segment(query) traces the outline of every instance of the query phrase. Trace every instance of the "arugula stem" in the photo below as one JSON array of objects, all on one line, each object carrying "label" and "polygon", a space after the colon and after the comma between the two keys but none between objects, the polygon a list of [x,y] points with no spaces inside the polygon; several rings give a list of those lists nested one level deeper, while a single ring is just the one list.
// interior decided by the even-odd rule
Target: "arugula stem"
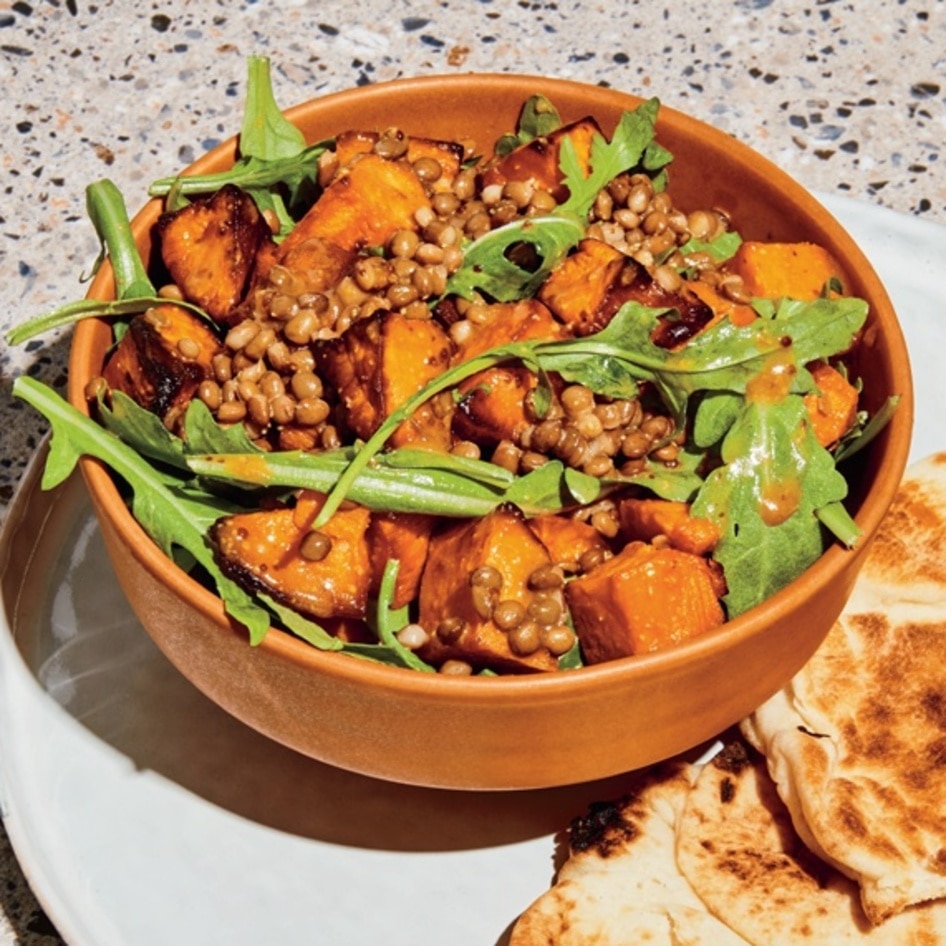
[{"label": "arugula stem", "polygon": [[[400,467],[379,463],[361,470],[345,494],[358,504],[370,509],[403,512],[421,512],[443,516],[476,517],[487,515],[503,501],[506,487],[465,473],[460,469]],[[191,471],[199,476],[247,485],[313,490],[329,494],[351,461],[343,457],[326,458],[318,454],[272,452],[255,455],[231,454],[188,456],[186,460]]]},{"label": "arugula stem", "polygon": [[396,635],[409,621],[409,609],[405,606],[394,610],[391,605],[396,589],[396,582],[400,564],[398,560],[392,559],[386,563],[377,597],[374,629],[382,645],[388,647],[400,662],[406,667],[424,672],[436,672],[434,668],[417,656],[400,642]]},{"label": "arugula stem", "polygon": [[[106,250],[113,269],[116,286],[115,300],[83,299],[68,303],[52,311],[33,318],[9,331],[5,336],[9,344],[17,345],[43,333],[69,325],[90,317],[121,317],[135,315],[167,301],[159,297],[145,269],[135,242],[123,197],[115,184],[106,178],[87,186],[86,196],[88,213],[100,240]],[[206,313],[196,305],[180,299],[176,305],[186,308],[202,318],[209,319]]]},{"label": "arugula stem", "polygon": [[509,360],[527,358],[532,347],[529,343],[516,343],[497,348],[460,364],[442,374],[413,394],[398,408],[392,412],[357,452],[328,494],[325,502],[313,525],[313,530],[322,527],[335,513],[350,491],[354,482],[362,473],[398,427],[426,402],[437,394],[454,386],[463,380],[485,369]]},{"label": "arugula stem", "polygon": [[832,502],[815,510],[815,514],[824,526],[844,545],[848,548],[852,548],[857,544],[862,532],[841,502]]},{"label": "arugula stem", "polygon": [[214,173],[163,178],[153,182],[149,187],[149,195],[154,196],[165,196],[175,186],[178,193],[186,196],[213,193],[228,183],[249,191],[266,188],[281,184],[289,176],[315,173],[319,156],[329,147],[329,142],[323,141],[310,146],[296,156],[273,160],[264,164],[260,162],[238,162],[230,169]]},{"label": "arugula stem", "polygon": [[140,256],[131,228],[125,202],[117,186],[110,179],[102,179],[89,185],[86,191],[87,211],[97,233],[104,244],[115,275],[116,299],[121,300],[156,295],[156,290],[149,277]]}]

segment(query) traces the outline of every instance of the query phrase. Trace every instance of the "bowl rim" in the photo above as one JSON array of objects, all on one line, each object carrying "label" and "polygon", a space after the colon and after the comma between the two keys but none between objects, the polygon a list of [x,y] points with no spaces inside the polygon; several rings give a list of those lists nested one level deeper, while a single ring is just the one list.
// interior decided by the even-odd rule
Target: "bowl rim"
[{"label": "bowl rim", "polygon": [[[448,694],[472,702],[516,702],[541,692],[548,698],[563,697],[626,677],[628,683],[669,672],[718,649],[723,641],[734,643],[763,632],[776,615],[788,612],[843,572],[847,556],[864,553],[867,543],[862,542],[852,551],[833,543],[811,567],[760,605],[708,632],[670,648],[562,672],[487,677],[450,677],[355,659],[343,653],[321,650],[274,626],[256,646],[302,668],[352,682],[356,681],[391,692],[432,698]],[[867,536],[872,536],[892,501],[907,461],[913,421],[913,390],[906,344],[892,304],[876,272],[846,230],[800,183],[744,142],[692,116],[661,104],[657,123],[692,131],[735,152],[791,190],[793,198],[806,216],[830,231],[846,257],[855,260],[875,302],[889,313],[886,331],[897,356],[891,363],[902,384],[897,412],[885,431],[887,461],[897,464],[866,492],[854,519]],[[518,96],[520,101],[537,89],[549,92],[594,93],[606,106],[628,108],[645,100],[639,96],[610,87],[596,86],[574,80],[517,73],[468,73],[406,77],[327,93],[284,109],[289,120],[298,122],[320,106],[363,102],[371,98],[473,86]],[[225,633],[246,633],[227,613],[216,593],[188,575],[160,549],[126,507],[107,468],[99,460],[83,456],[79,464],[95,504],[106,511],[121,540],[145,569]],[[68,395],[72,405],[89,414],[78,367],[89,359],[96,331],[104,326],[102,318],[81,321],[75,331],[69,362]],[[190,164],[185,172],[196,174],[235,158],[238,140],[235,134]],[[143,240],[160,211],[160,199],[152,198],[132,217],[132,229],[137,242]],[[89,287],[87,298],[114,298],[114,282],[110,265],[106,261]]]}]

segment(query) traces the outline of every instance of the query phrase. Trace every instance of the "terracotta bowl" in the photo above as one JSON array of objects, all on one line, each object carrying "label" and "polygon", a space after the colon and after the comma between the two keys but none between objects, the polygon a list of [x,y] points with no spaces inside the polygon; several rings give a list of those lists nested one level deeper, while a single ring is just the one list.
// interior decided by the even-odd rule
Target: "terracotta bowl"
[{"label": "terracotta bowl", "polygon": [[[236,717],[270,737],[318,760],[379,778],[435,787],[501,790],[556,786],[604,777],[660,760],[702,743],[741,718],[786,682],[811,655],[844,605],[863,560],[867,541],[853,552],[832,546],[812,568],[767,602],[713,632],[670,650],[565,673],[513,678],[447,678],[383,666],[317,650],[276,629],[256,648],[226,616],[220,600],[172,564],[153,544],[127,510],[107,470],[88,459],[81,465],[117,575],[143,625],[170,660],[203,692]],[[865,257],[839,224],[801,187],[765,159],[720,131],[671,110],[661,109],[657,139],[674,154],[670,189],[679,207],[724,207],[746,239],[809,240],[824,244],[840,262],[848,291],[869,301],[871,311],[855,369],[865,380],[867,408],[874,410],[893,392],[902,398],[895,420],[862,456],[852,483],[852,512],[869,540],[891,502],[908,455],[912,418],[911,379],[904,341],[888,296]],[[287,112],[311,141],[354,127],[382,129],[396,124],[408,133],[447,138],[473,138],[482,151],[515,125],[522,102],[533,92],[549,95],[567,121],[593,113],[609,135],[621,111],[641,100],[613,90],[550,79],[507,75],[468,75],[404,80],[324,96]],[[77,328],[71,360],[70,399],[83,411],[85,381],[99,373],[110,335],[106,324],[87,320]],[[146,259],[159,204],[151,201],[135,219],[133,228]],[[198,173],[222,169],[234,160],[234,141],[206,154],[192,169]],[[106,266],[92,285],[90,296],[109,297],[114,285]]]}]

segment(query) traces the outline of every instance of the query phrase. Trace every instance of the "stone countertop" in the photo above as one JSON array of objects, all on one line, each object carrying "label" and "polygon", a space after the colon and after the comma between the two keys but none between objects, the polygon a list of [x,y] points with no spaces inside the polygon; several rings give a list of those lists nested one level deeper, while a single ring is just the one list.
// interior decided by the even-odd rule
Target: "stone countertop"
[{"label": "stone countertop", "polygon": [[[415,75],[472,72],[548,74],[654,96],[749,143],[811,189],[845,195],[946,224],[946,1],[937,0],[765,0],[578,2],[430,0],[297,0],[127,3],[77,0],[0,1],[0,64],[2,135],[0,227],[0,330],[82,295],[79,277],[90,269],[98,247],[84,210],[84,186],[99,177],[110,176],[133,202],[152,179],[169,173],[239,131],[246,54],[270,55],[277,99],[285,105],[351,86]],[[62,388],[69,333],[62,330],[13,350],[0,341],[0,518],[45,430],[40,418],[10,395],[12,380],[22,372]],[[0,839],[0,945],[46,946],[62,942],[28,887],[4,834]]]}]

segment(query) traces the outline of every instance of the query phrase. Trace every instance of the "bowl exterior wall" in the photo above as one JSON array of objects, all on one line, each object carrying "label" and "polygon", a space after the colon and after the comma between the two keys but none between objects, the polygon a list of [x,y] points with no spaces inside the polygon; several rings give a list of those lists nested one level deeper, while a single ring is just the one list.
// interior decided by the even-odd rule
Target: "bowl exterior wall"
[{"label": "bowl exterior wall", "polygon": [[[272,631],[260,647],[250,647],[242,630],[230,624],[217,598],[170,564],[131,517],[106,471],[93,460],[81,464],[118,578],[139,618],[164,653],[203,692],[249,726],[313,758],[376,777],[435,787],[494,790],[546,787],[596,779],[649,764],[702,743],[739,720],[789,679],[817,647],[848,598],[868,543],[853,552],[832,548],[813,568],[763,606],[700,639],[662,653],[573,672],[518,679],[449,680],[320,652],[281,632]],[[877,406],[888,393],[902,394],[901,408],[893,423],[873,445],[853,488],[858,523],[870,536],[890,504],[907,458],[912,415],[909,368],[902,337],[887,295],[864,257],[843,230],[807,193],[767,162],[727,136],[676,113],[661,112],[657,138],[675,154],[671,190],[681,207],[725,207],[747,239],[813,240],[828,247],[842,263],[849,291],[870,300],[871,314],[859,367]],[[563,81],[511,76],[465,76],[389,83],[328,97],[288,112],[313,141],[353,127],[383,129],[392,125],[430,137],[472,137],[482,152],[514,125],[521,102],[535,91],[548,95],[568,120],[594,114],[608,135],[622,110],[638,103],[633,97]],[[70,371],[70,399],[85,411],[84,383],[99,372],[110,337],[107,326],[90,321],[77,328]],[[150,229],[160,209],[153,201],[134,222],[143,253],[151,252]],[[203,157],[194,171],[218,170],[233,160],[232,142]],[[114,289],[105,267],[89,293],[105,299]]]},{"label": "bowl exterior wall", "polygon": [[187,600],[142,561],[138,547],[128,545],[101,509],[97,509],[109,555],[132,607],[161,650],[196,687],[245,724],[312,758],[366,775],[413,784],[450,789],[511,790],[548,787],[594,780],[650,764],[709,740],[755,708],[804,664],[841,610],[858,569],[862,552],[846,557],[843,573],[809,597],[801,611],[791,608],[753,632],[735,631],[725,646],[707,640],[704,652],[670,664],[663,660],[620,661],[605,669],[590,686],[543,686],[544,679],[527,682],[492,679],[457,681],[430,679],[415,687],[414,672],[379,668],[380,674],[348,673],[355,661],[343,655],[322,654],[318,660],[301,661],[292,648],[250,647],[240,629],[231,626],[208,594],[209,612]]}]

